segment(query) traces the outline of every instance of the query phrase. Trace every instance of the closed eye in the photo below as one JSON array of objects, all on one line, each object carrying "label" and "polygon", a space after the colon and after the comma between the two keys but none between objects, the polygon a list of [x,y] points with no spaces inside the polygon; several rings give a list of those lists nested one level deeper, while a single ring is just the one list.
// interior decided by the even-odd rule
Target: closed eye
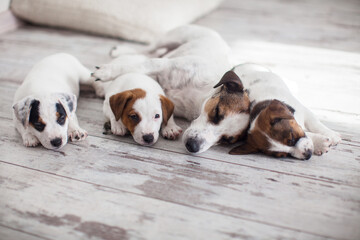
[{"label": "closed eye", "polygon": [[214,110],[215,113],[212,119],[211,120],[212,123],[217,124],[222,120],[224,119],[224,115],[221,115],[220,112],[219,106],[216,106],[216,108]]},{"label": "closed eye", "polygon": [[270,123],[271,125],[272,126],[273,126],[278,123],[283,119],[279,118],[275,118],[273,119],[272,119]]}]

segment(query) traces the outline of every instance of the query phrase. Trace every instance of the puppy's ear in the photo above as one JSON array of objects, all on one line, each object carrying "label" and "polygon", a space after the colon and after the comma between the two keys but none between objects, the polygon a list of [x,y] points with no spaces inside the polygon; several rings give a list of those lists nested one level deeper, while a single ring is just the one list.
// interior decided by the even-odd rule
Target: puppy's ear
[{"label": "puppy's ear", "polygon": [[172,101],[166,97],[162,95],[160,95],[160,99],[162,108],[163,120],[163,124],[166,125],[169,119],[173,113],[174,109],[174,105]]},{"label": "puppy's ear", "polygon": [[68,116],[70,116],[76,111],[77,105],[77,99],[76,95],[67,93],[58,93],[56,94],[58,99],[61,103],[65,109]]},{"label": "puppy's ear", "polygon": [[244,90],[244,88],[242,82],[235,72],[231,71],[227,71],[229,72],[226,72],[219,82],[219,83],[214,86],[214,88],[216,88],[222,85],[224,85],[226,89],[227,92],[232,93],[243,92]]},{"label": "puppy's ear", "polygon": [[279,121],[283,119],[293,119],[294,117],[292,110],[293,108],[290,109],[289,106],[275,99],[276,100],[272,100],[268,107],[268,110],[271,124],[274,124]]},{"label": "puppy's ear", "polygon": [[247,142],[245,142],[245,143],[239,146],[232,149],[229,153],[229,154],[234,155],[245,155],[253,153],[256,153],[260,151],[255,147],[251,145]]},{"label": "puppy's ear", "polygon": [[125,110],[126,105],[134,96],[134,94],[130,91],[125,91],[111,96],[109,99],[110,106],[113,113],[117,121],[121,118],[124,108]]},{"label": "puppy's ear", "polygon": [[13,110],[16,117],[22,124],[25,128],[28,126],[29,122],[29,116],[31,108],[31,104],[34,100],[34,98],[32,97],[26,97],[13,105]]}]

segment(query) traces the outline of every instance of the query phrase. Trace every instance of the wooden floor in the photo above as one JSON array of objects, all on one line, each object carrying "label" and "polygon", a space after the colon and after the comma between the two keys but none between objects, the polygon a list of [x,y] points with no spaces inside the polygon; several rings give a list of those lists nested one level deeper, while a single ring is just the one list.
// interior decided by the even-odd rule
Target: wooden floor
[{"label": "wooden floor", "polygon": [[[102,134],[102,100],[96,98],[90,89],[84,87],[78,104],[77,113],[81,126],[90,132],[86,142],[68,144],[60,151],[46,150],[42,147],[25,148],[13,126],[11,118],[11,108],[14,92],[34,63],[47,55],[58,52],[67,52],[76,56],[87,66],[91,68],[97,64],[109,61],[107,51],[120,41],[70,31],[28,26],[0,36],[0,240],[45,239],[306,239],[360,239],[360,2],[356,0],[301,0],[293,1],[271,0],[230,0],[223,3],[219,9],[196,22],[217,30],[228,42],[232,48],[236,63],[250,61],[266,65],[285,78],[296,96],[322,119],[326,125],[341,133],[343,140],[337,147],[322,157],[313,156],[309,161],[270,158],[261,155],[231,156],[226,153],[232,146],[216,146],[202,154],[194,156],[187,154],[181,141],[168,141],[160,139],[154,147],[140,147],[130,138]],[[184,128],[189,124],[178,119]]]}]

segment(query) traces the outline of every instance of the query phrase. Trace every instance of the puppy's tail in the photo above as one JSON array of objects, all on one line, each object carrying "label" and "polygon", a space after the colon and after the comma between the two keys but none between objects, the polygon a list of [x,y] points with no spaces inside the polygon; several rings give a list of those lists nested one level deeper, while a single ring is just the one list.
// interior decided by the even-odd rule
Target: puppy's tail
[{"label": "puppy's tail", "polygon": [[118,46],[114,46],[110,51],[109,54],[112,58],[116,58],[122,55],[128,55],[137,54],[138,52],[136,49],[126,45],[116,45]]}]

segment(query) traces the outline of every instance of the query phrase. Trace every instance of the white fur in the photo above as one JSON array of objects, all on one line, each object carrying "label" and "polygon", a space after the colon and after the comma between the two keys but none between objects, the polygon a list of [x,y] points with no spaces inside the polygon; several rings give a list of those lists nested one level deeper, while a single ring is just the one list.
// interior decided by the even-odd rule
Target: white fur
[{"label": "white fur", "polygon": [[[282,79],[278,76],[266,68],[259,65],[247,63],[239,65],[234,68],[234,72],[239,76],[243,83],[245,88],[250,91],[250,101],[254,101],[254,105],[259,102],[266,100],[278,99],[278,100],[283,101],[295,109],[294,117],[297,122],[303,129],[307,131],[308,140],[302,140],[301,143],[292,148],[290,148],[278,142],[272,141],[272,151],[278,151],[283,150],[298,158],[307,150],[313,150],[313,154],[320,155],[327,151],[331,145],[335,145],[339,143],[341,139],[339,134],[329,129],[320,122],[311,111],[301,104],[292,94]],[[251,123],[250,132],[255,123],[256,125],[257,118]],[[309,143],[311,138],[312,143]],[[280,144],[284,146],[279,146]]]},{"label": "white fur", "polygon": [[[133,135],[134,140],[141,145],[148,145],[143,138],[144,135],[151,134],[154,136],[154,140],[151,144],[155,143],[159,136],[159,131],[162,125],[162,121],[163,117],[160,98],[160,95],[166,96],[164,92],[157,82],[151,78],[143,74],[135,73],[129,73],[118,77],[113,81],[105,83],[102,83],[104,88],[105,98],[103,108],[104,114],[107,120],[110,120],[112,133],[118,135],[125,135],[128,131],[120,118],[117,122],[111,109],[109,101],[110,97],[118,93],[138,88],[143,89],[146,93],[145,98],[141,98],[136,100],[132,108],[141,115],[141,121],[136,126]],[[162,127],[161,132],[162,136],[172,139],[175,139],[182,131],[180,127],[176,125],[172,114],[168,121],[167,125]],[[160,118],[155,118],[156,113],[160,115]]]},{"label": "white fur", "polygon": [[183,139],[193,134],[201,129],[207,129],[208,134],[203,134],[205,143],[203,144],[202,151],[204,151],[220,139],[219,133],[231,136],[238,132],[237,129],[229,128],[226,124],[227,121],[217,126],[213,126],[203,119],[204,115],[203,106],[205,101],[217,91],[212,87],[218,82],[225,72],[231,68],[229,60],[229,47],[219,34],[214,31],[201,26],[187,25],[175,29],[169,32],[153,45],[142,52],[148,56],[134,55],[134,51],[130,50],[126,47],[119,46],[112,49],[111,55],[118,58],[109,64],[100,65],[100,68],[94,72],[93,76],[103,81],[107,81],[125,73],[132,72],[137,72],[149,75],[155,78],[164,90],[167,96],[172,100],[175,105],[175,116],[183,117],[191,121],[201,116],[203,116],[192,123],[190,129],[194,129],[195,132],[190,134],[191,130],[187,130]]},{"label": "white fur", "polygon": [[[15,94],[13,108],[13,119],[16,128],[21,135],[25,146],[35,146],[40,143],[45,147],[49,149],[61,148],[67,143],[68,137],[73,141],[85,139],[87,135],[86,131],[79,127],[77,118],[75,113],[79,91],[79,83],[89,83],[90,77],[90,71],[83,66],[75,57],[65,53],[59,53],[44,58],[33,67],[22,84],[17,90]],[[44,131],[40,132],[29,125],[30,104],[34,99],[40,101],[39,112],[41,118],[46,124]],[[60,102],[67,112],[67,119],[63,127],[56,122],[56,103]],[[57,147],[52,146],[50,142],[55,138],[60,138],[62,142],[61,146]],[[69,102],[73,107],[71,112],[69,108]]]}]

